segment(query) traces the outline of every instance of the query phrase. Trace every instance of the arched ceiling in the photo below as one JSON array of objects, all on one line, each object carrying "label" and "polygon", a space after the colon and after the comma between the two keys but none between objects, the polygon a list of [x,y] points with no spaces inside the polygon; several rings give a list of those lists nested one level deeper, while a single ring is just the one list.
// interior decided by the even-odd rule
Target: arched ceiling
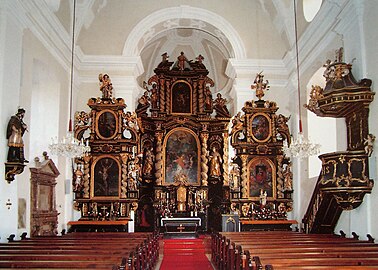
[{"label": "arched ceiling", "polygon": [[[76,23],[76,45],[84,54],[93,57],[137,55],[141,57],[142,64],[145,72],[137,78],[139,86],[152,75],[154,69],[161,60],[161,54],[167,51],[171,61],[175,61],[180,52],[184,51],[188,59],[194,59],[200,54],[205,58],[204,63],[210,72],[209,76],[215,81],[215,92],[227,93],[233,84],[225,74],[228,59],[241,57],[247,59],[282,60],[293,47],[294,35],[293,0],[213,0],[209,1],[195,0],[145,0],[141,1],[125,0],[77,0]],[[73,2],[61,1],[59,7],[55,1],[45,0],[64,28],[69,31],[72,18],[72,10]],[[299,12],[300,34],[307,24]]]}]

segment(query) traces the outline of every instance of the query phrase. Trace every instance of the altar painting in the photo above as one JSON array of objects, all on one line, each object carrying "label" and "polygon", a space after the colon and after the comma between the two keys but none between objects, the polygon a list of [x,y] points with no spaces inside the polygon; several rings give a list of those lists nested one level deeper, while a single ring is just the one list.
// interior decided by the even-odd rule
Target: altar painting
[{"label": "altar painting", "polygon": [[198,139],[194,133],[188,129],[180,128],[174,130],[167,134],[164,145],[165,151],[165,173],[164,184],[169,185],[182,181],[188,184],[199,184],[199,144]]},{"label": "altar painting", "polygon": [[118,162],[113,157],[108,156],[98,159],[95,163],[93,169],[94,180],[92,184],[92,196],[99,197],[119,196],[119,183],[120,171]]},{"label": "altar painting", "polygon": [[248,167],[249,182],[248,180],[249,192],[248,190],[249,197],[259,197],[261,192],[262,191],[267,193],[267,197],[275,197],[275,168],[273,163],[270,159],[263,157],[258,157],[251,160]]},{"label": "altar painting", "polygon": [[253,116],[251,120],[251,131],[253,139],[258,142],[265,142],[269,139],[271,135],[270,120],[266,115],[262,113],[258,113]]},{"label": "altar painting", "polygon": [[118,123],[116,115],[111,111],[109,110],[105,110],[103,111],[97,115],[97,133],[101,139],[110,139],[112,138],[116,135]]},{"label": "altar painting", "polygon": [[184,81],[178,81],[173,84],[172,89],[172,102],[171,106],[172,110],[172,113],[183,114],[190,114],[191,112],[191,99],[192,101],[191,94],[192,92],[190,84]]}]

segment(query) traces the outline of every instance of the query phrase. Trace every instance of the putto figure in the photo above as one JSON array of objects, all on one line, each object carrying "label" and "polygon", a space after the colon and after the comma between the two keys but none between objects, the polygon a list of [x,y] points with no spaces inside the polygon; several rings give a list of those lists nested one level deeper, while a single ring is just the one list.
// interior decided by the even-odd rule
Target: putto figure
[{"label": "putto figure", "polygon": [[22,108],[19,108],[17,114],[11,117],[8,123],[7,132],[8,146],[9,148],[7,160],[10,162],[28,163],[24,156],[24,148],[23,135],[27,129],[27,125],[23,121],[24,116],[26,111]]}]

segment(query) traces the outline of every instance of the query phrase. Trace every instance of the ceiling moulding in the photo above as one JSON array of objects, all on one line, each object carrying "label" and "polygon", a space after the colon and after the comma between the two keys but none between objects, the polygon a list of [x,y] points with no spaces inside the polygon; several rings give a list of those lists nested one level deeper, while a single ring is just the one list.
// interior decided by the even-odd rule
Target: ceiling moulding
[{"label": "ceiling moulding", "polygon": [[77,46],[76,53],[79,60],[79,64],[77,66],[78,70],[85,71],[94,71],[103,70],[107,72],[112,71],[130,71],[136,77],[142,74],[144,71],[143,65],[140,56],[125,56],[103,55],[84,55],[81,49]]},{"label": "ceiling moulding", "polygon": [[[334,40],[337,35],[334,30],[336,26],[340,28],[340,24],[348,24],[354,19],[342,20],[340,18],[340,14],[346,9],[350,9],[352,5],[351,5],[349,0],[344,0],[336,3],[332,1],[324,1],[320,10],[313,20],[299,38],[298,42],[300,69],[300,74],[306,73],[307,69],[312,69],[314,64],[315,63],[324,56],[324,51],[328,49],[330,43]],[[293,46],[291,50],[285,56],[283,60],[288,69],[290,76],[296,76],[296,64],[295,47]]]},{"label": "ceiling moulding", "polygon": [[57,61],[67,72],[70,68],[71,58],[71,37],[44,1],[15,1],[8,1],[10,10],[18,19],[22,25],[30,30]]},{"label": "ceiling moulding", "polygon": [[[222,33],[228,41],[229,41],[234,52],[234,57],[238,59],[242,59],[246,57],[245,47],[244,46],[242,40],[237,32],[227,20],[220,16],[214,13],[204,9],[187,6],[180,6],[178,7],[174,7],[162,9],[155,12],[146,17],[133,28],[126,41],[123,51],[123,55],[128,56],[135,56],[139,55],[144,46],[158,33],[155,33],[155,27],[159,24],[163,24],[170,20],[181,19],[192,19],[208,23],[217,29],[221,29]],[[203,30],[200,26],[192,28]],[[146,35],[150,35],[148,40],[146,39]],[[178,28],[173,25],[172,27]],[[216,33],[213,34],[217,37]]]},{"label": "ceiling moulding", "polygon": [[[293,3],[291,3],[288,7],[283,0],[272,0],[272,5],[275,7],[276,11],[276,15],[274,19],[273,18],[273,23],[277,30],[280,34],[285,33],[287,37],[290,44],[293,44],[295,41],[294,25],[293,8]],[[264,1],[265,5],[266,1]],[[261,0],[259,1],[262,2]]]},{"label": "ceiling moulding", "polygon": [[282,60],[264,59],[266,60],[254,59],[246,59],[242,60],[234,59],[229,59],[227,65],[225,73],[228,77],[232,78],[236,78],[247,75],[251,76],[255,76],[259,72],[263,71],[267,79],[270,75],[277,76],[277,75],[288,77],[288,71],[283,61]]}]

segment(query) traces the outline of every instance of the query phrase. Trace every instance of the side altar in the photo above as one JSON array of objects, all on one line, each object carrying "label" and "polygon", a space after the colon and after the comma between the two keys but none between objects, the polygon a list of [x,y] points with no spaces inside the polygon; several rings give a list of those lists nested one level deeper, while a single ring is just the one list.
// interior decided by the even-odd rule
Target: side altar
[{"label": "side altar", "polygon": [[274,101],[263,100],[264,92],[269,89],[269,83],[260,72],[255,78],[254,83],[250,88],[256,92],[257,100],[246,101],[242,110],[233,117],[230,137],[232,146],[236,154],[231,165],[230,178],[231,207],[230,212],[239,214],[241,227],[242,230],[253,230],[259,227],[265,230],[290,227],[296,221],[287,221],[287,212],[292,210],[293,177],[291,169],[291,162],[289,157],[285,155],[283,148],[284,144],[291,145],[290,134],[287,122],[290,117],[275,113],[280,109]]}]

